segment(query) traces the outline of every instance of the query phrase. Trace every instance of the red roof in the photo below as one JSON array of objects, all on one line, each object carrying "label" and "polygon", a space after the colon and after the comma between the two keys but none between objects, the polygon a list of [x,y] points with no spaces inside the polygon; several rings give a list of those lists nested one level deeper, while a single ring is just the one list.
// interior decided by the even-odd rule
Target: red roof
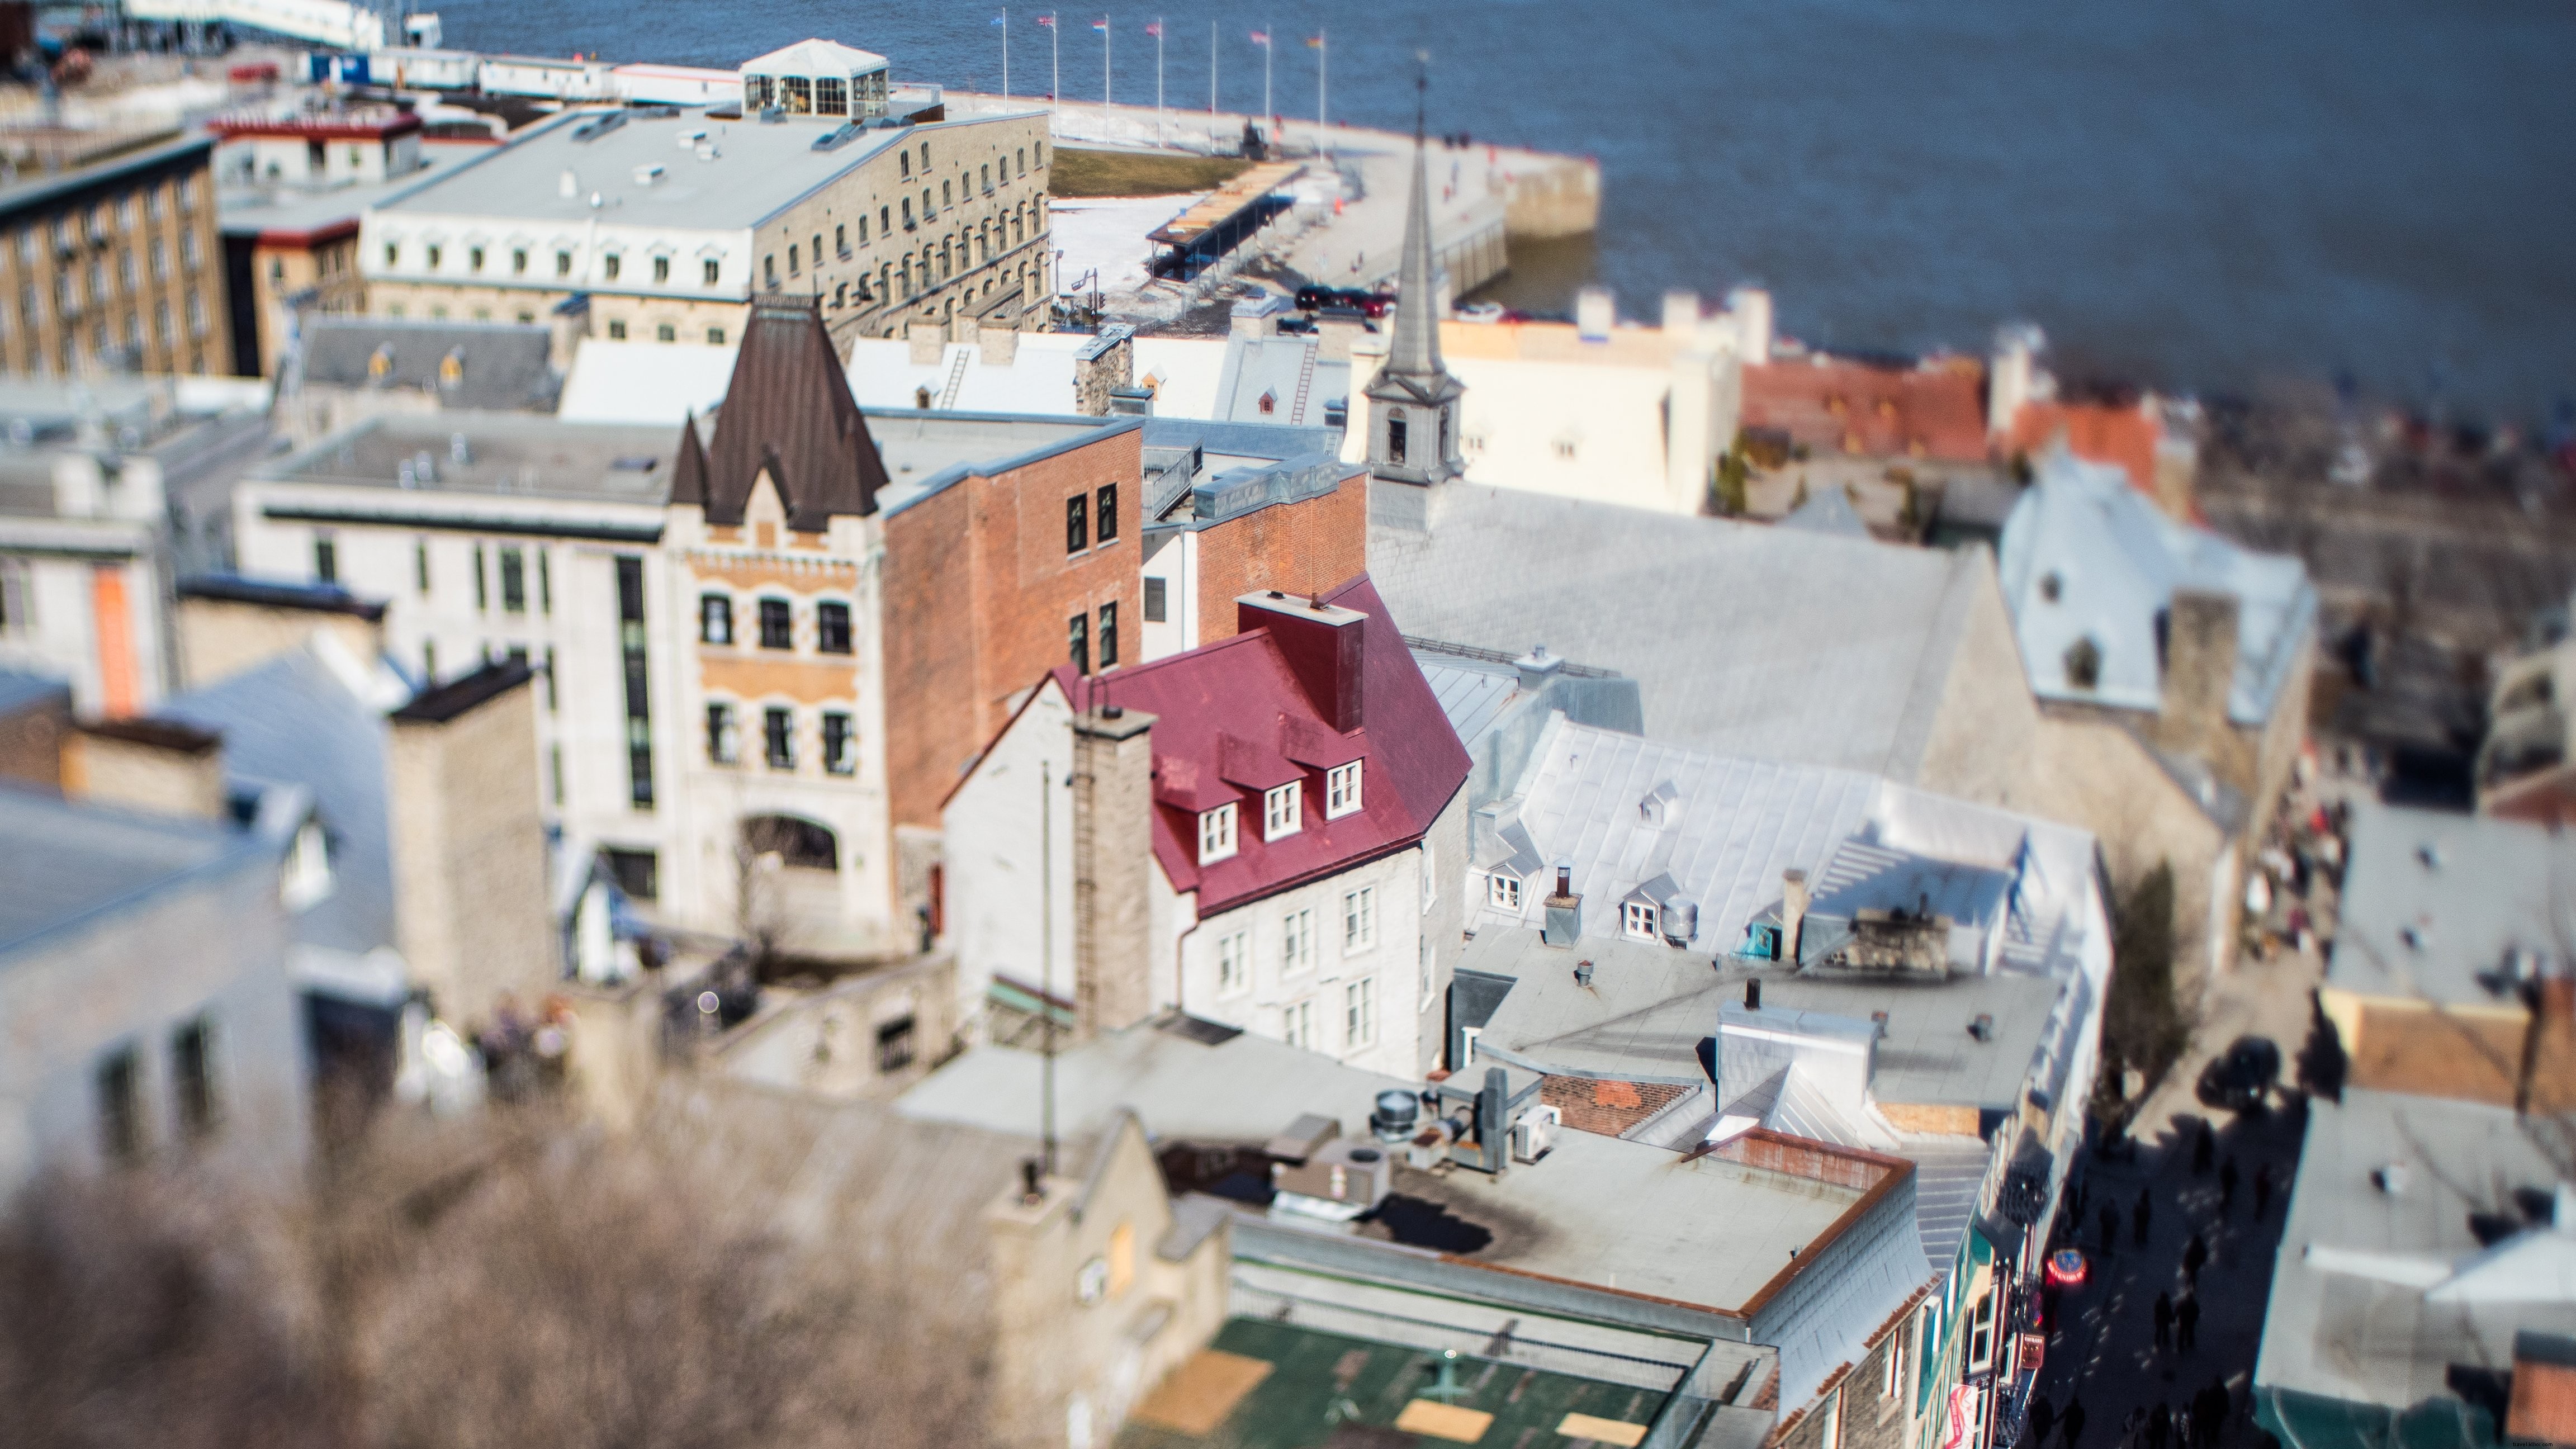
[{"label": "red roof", "polygon": [[2024,404],[2013,419],[2006,452],[2038,456],[2062,429],[2071,452],[2088,461],[2119,466],[2128,473],[2132,486],[2151,498],[2156,497],[2156,453],[2161,433],[2160,424],[2140,406],[2042,401]]},{"label": "red roof", "polygon": [[1840,453],[1871,457],[1923,457],[1959,462],[1984,461],[1988,456],[1980,367],[1967,361],[1903,370],[1857,363],[1792,360],[1743,368],[1741,423],[1745,426],[1780,430],[1815,453]]},{"label": "red roof", "polygon": [[208,129],[222,139],[258,138],[320,140],[383,140],[423,129],[421,117],[408,111],[381,111],[368,113],[277,118],[242,116],[220,118],[209,123]]},{"label": "red roof", "polygon": [[[1345,627],[1359,629],[1357,729],[1332,728],[1332,633],[1288,618],[1265,626],[1258,610],[1244,610],[1245,633],[1178,655],[1084,680],[1067,667],[1054,671],[1054,682],[1081,708],[1113,705],[1154,715],[1155,852],[1175,891],[1198,891],[1201,918],[1417,843],[1467,778],[1471,763],[1372,584],[1363,574],[1322,596],[1325,603],[1367,616]],[[1229,801],[1238,804],[1237,854],[1202,867],[1197,861],[1198,813]],[[1302,829],[1275,842],[1262,840],[1264,787],[1304,779]],[[1339,819],[1325,819],[1324,771],[1355,759],[1362,762],[1362,809]]]}]

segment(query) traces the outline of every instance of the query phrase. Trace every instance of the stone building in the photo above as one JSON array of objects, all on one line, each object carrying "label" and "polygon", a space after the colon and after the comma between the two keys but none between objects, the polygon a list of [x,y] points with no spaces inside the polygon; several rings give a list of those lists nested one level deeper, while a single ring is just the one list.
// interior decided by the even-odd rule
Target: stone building
[{"label": "stone building", "polygon": [[0,344],[0,366],[22,375],[71,377],[103,371],[220,374],[232,369],[232,353],[210,160],[215,142],[206,136],[146,136],[53,130],[14,132],[0,185],[0,291],[17,313]]},{"label": "stone building", "polygon": [[399,191],[367,211],[361,229],[360,269],[374,316],[536,322],[574,316],[586,334],[614,340],[715,343],[742,337],[755,299],[782,291],[815,299],[843,351],[854,336],[899,337],[909,323],[1044,330],[1054,283],[1047,220],[1048,135],[1043,111],[864,127],[842,118],[776,109],[746,114],[720,107],[573,112],[434,179]]},{"label": "stone building", "polygon": [[1465,837],[1459,800],[1469,763],[1365,575],[1319,595],[1249,594],[1239,600],[1240,630],[1225,640],[1116,673],[1087,677],[1065,666],[1052,671],[943,804],[948,943],[957,955],[960,1002],[1069,1003],[1073,1029],[1088,1036],[1176,1009],[1401,1078],[1431,1070],[1444,1060],[1442,1007],[1463,908],[1454,881]]}]

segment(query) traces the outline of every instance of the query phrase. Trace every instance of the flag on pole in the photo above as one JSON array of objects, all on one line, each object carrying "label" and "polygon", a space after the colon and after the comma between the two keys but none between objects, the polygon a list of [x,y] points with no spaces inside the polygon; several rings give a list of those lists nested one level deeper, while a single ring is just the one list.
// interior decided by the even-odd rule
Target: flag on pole
[{"label": "flag on pole", "polygon": [[1035,23],[1041,27],[1053,29],[1056,24],[1056,16],[1052,13],[1035,17]]},{"label": "flag on pole", "polygon": [[1271,46],[1271,37],[1268,32],[1259,30],[1250,32],[1250,39],[1252,43],[1267,48]]},{"label": "flag on pole", "polygon": [[1158,38],[1163,37],[1164,29],[1160,21],[1148,22],[1144,28],[1144,34]]},{"label": "flag on pole", "polygon": [[1109,18],[1105,17],[1092,23],[1091,28],[1102,33],[1107,33],[1110,28]]},{"label": "flag on pole", "polygon": [[998,27],[1006,26],[1007,22],[1006,16],[998,13],[991,21],[992,25]]},{"label": "flag on pole", "polygon": [[1319,50],[1325,48],[1326,43],[1324,35],[1318,34],[1307,38],[1305,43],[1310,48]]}]

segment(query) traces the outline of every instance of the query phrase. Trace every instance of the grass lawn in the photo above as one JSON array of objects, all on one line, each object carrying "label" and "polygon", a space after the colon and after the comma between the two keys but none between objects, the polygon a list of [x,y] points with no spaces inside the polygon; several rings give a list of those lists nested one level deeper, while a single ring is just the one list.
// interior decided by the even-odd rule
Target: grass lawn
[{"label": "grass lawn", "polygon": [[1243,172],[1250,164],[1239,159],[1074,149],[1059,146],[1054,153],[1049,186],[1050,195],[1065,197],[1125,197],[1166,195],[1209,190]]}]

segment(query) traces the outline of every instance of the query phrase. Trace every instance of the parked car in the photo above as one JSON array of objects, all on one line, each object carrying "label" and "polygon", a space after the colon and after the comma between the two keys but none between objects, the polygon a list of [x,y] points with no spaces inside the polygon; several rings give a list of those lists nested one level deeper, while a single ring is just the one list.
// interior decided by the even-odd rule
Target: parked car
[{"label": "parked car", "polygon": [[2197,1097],[2205,1105],[2243,1112],[2261,1110],[2279,1076],[2281,1057],[2279,1046],[2267,1037],[2247,1036],[2238,1038],[2225,1053],[2208,1063],[2197,1084]]},{"label": "parked car", "polygon": [[1506,320],[1506,309],[1499,304],[1488,302],[1463,304],[1455,310],[1455,317],[1458,321],[1481,324],[1496,324]]}]

